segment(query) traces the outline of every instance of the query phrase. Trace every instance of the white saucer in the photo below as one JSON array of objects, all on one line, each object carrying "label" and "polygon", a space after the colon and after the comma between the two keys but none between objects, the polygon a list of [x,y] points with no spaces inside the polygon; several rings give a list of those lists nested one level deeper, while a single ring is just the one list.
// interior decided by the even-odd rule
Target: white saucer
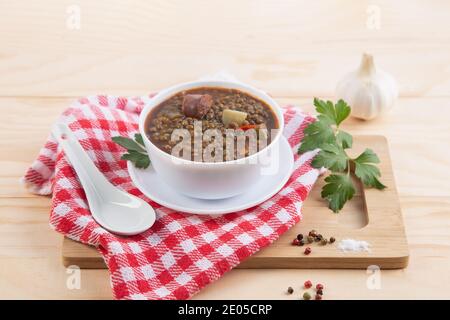
[{"label": "white saucer", "polygon": [[150,165],[147,169],[138,169],[130,162],[128,162],[128,171],[134,184],[145,196],[159,204],[168,208],[182,212],[204,215],[224,214],[243,210],[258,205],[271,197],[275,194],[285,185],[292,173],[294,163],[294,159],[291,147],[283,136],[280,140],[279,156],[280,156],[278,172],[272,175],[263,175],[255,186],[243,194],[229,198],[216,200],[207,200],[192,198],[179,193],[164,183]]}]

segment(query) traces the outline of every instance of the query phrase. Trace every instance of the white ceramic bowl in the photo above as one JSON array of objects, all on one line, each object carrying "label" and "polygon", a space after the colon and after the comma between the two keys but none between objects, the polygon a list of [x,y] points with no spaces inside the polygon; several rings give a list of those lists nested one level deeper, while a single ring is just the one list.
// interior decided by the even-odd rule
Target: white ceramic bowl
[{"label": "white ceramic bowl", "polygon": [[[194,81],[173,86],[160,92],[151,99],[142,112],[139,119],[139,130],[142,136],[153,167],[162,180],[174,189],[183,194],[191,197],[203,199],[221,199],[231,197],[243,193],[251,187],[255,187],[264,169],[278,154],[279,141],[284,127],[284,121],[282,111],[276,102],[264,92],[244,84],[224,81]],[[148,139],[145,133],[144,124],[149,112],[163,101],[182,91],[201,87],[206,87],[236,89],[242,91],[267,103],[272,109],[277,118],[280,129],[267,147],[248,157],[236,160],[224,162],[196,162],[178,158],[161,150]]]}]

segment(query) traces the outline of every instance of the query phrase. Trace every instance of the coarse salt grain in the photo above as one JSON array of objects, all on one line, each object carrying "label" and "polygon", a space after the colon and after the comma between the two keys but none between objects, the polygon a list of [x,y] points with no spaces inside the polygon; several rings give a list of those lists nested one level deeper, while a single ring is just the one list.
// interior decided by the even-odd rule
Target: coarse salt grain
[{"label": "coarse salt grain", "polygon": [[370,251],[370,245],[367,241],[363,241],[351,239],[344,239],[339,242],[338,247],[341,251],[346,252],[355,252],[366,251]]}]

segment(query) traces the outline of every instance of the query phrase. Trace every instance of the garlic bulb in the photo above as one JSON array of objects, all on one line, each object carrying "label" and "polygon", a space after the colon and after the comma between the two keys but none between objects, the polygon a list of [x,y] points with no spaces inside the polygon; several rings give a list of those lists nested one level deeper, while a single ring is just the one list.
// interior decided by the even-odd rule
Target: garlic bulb
[{"label": "garlic bulb", "polygon": [[336,97],[345,101],[352,107],[351,115],[355,117],[367,120],[372,119],[391,108],[398,96],[398,88],[396,82],[392,76],[385,72],[375,67],[373,60],[373,56],[368,54],[363,54],[362,60],[359,69],[345,76],[338,84],[336,88]]}]

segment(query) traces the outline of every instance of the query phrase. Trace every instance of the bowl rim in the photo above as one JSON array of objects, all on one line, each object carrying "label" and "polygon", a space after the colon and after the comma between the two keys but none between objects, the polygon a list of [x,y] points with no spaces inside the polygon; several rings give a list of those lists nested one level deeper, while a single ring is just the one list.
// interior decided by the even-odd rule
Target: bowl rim
[{"label": "bowl rim", "polygon": [[[166,158],[181,164],[187,164],[197,166],[204,166],[211,167],[226,166],[249,162],[253,159],[271,150],[279,141],[284,129],[284,119],[282,109],[275,100],[263,91],[246,84],[240,82],[220,80],[199,80],[197,81],[184,82],[166,88],[160,91],[150,99],[142,110],[139,116],[138,129],[144,140],[156,152]],[[231,89],[236,89],[265,102],[273,111],[277,118],[279,127],[275,137],[268,146],[249,156],[234,160],[218,162],[204,162],[189,160],[177,157],[165,152],[156,146],[147,136],[145,132],[145,121],[151,110],[165,100],[182,91],[203,87]]]}]

